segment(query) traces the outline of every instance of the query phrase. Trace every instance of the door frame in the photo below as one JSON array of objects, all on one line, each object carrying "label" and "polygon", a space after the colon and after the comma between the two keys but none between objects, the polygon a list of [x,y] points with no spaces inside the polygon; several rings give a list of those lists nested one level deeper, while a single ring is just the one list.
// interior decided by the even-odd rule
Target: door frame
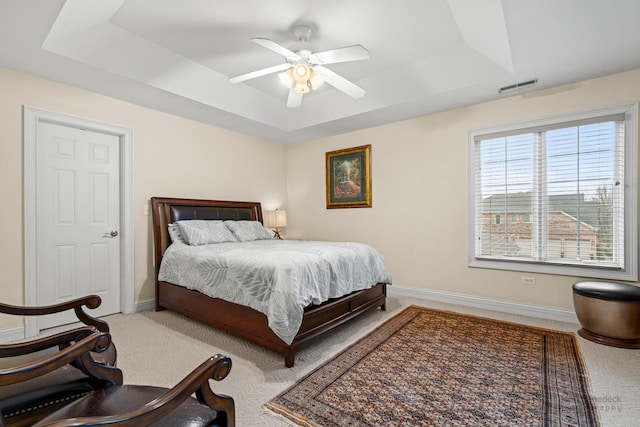
[{"label": "door frame", "polygon": [[[44,122],[114,135],[119,137],[120,145],[119,173],[120,187],[120,311],[126,314],[134,312],[134,240],[133,199],[133,129],[111,124],[44,110],[25,105],[23,106],[24,170],[24,279],[25,305],[32,306],[37,304],[36,286],[37,282],[36,271],[36,249],[37,243],[36,220],[36,148],[38,123]],[[25,316],[25,338],[35,337],[39,331],[36,317]]]}]

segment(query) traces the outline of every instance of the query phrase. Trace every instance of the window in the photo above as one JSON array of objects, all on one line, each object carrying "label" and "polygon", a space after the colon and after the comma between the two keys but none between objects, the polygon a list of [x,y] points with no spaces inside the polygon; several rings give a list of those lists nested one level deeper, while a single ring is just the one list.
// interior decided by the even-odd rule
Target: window
[{"label": "window", "polygon": [[[469,132],[470,229],[469,266],[625,280],[637,280],[637,132],[636,127],[637,105],[627,105],[531,122]],[[511,221],[498,221],[502,214]]]}]

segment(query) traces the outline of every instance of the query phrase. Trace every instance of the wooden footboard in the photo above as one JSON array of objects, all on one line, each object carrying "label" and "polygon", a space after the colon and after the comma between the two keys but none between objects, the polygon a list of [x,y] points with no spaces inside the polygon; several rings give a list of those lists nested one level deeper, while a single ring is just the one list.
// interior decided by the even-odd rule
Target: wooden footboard
[{"label": "wooden footboard", "polygon": [[277,336],[268,326],[268,321],[265,315],[250,308],[208,296],[196,291],[165,282],[158,282],[156,304],[156,310],[168,309],[185,315],[198,321],[256,343],[272,350],[283,353],[286,367],[294,366],[295,356],[304,342],[347,321],[368,309],[379,307],[385,311],[386,293],[386,284],[380,283],[369,289],[358,291],[344,297],[329,301],[321,305],[309,307],[305,312],[301,326],[293,342],[289,346]]}]

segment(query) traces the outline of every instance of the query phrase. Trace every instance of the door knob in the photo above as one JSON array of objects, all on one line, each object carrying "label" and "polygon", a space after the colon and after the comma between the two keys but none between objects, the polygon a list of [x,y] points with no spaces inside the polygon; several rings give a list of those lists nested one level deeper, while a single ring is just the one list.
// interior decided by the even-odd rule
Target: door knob
[{"label": "door knob", "polygon": [[115,237],[118,236],[118,231],[114,230],[109,233],[109,234],[111,237]]}]

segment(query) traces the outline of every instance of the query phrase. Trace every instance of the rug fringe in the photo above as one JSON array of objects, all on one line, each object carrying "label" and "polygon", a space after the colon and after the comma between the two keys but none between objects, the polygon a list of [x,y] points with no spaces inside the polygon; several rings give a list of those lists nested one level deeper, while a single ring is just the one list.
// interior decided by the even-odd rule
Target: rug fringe
[{"label": "rug fringe", "polygon": [[318,427],[317,425],[306,418],[297,415],[289,411],[285,408],[279,405],[276,405],[272,403],[268,403],[263,405],[263,409],[265,413],[269,415],[279,419],[285,422],[288,426],[295,427]]}]

